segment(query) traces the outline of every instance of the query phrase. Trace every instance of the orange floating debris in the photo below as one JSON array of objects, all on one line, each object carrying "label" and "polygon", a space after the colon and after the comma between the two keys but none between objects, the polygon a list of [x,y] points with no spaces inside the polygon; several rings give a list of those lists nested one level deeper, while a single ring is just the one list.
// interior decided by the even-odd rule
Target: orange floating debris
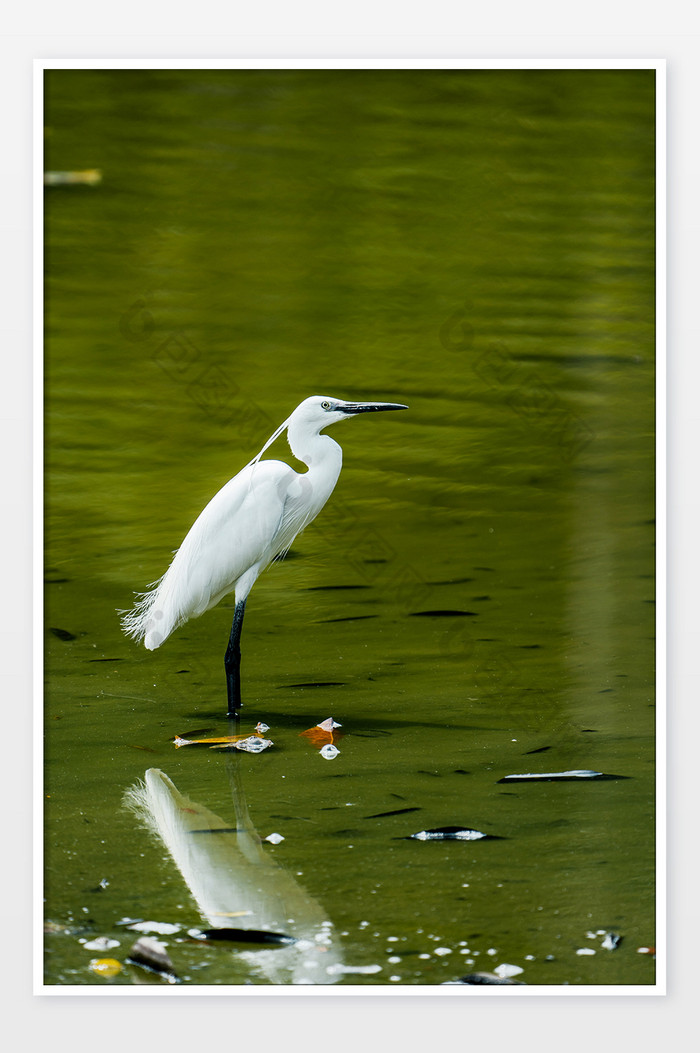
[{"label": "orange floating debris", "polygon": [[320,749],[326,745],[331,745],[338,741],[343,737],[343,733],[336,731],[335,729],[342,727],[330,717],[312,728],[300,733],[300,737],[306,737],[315,748]]}]

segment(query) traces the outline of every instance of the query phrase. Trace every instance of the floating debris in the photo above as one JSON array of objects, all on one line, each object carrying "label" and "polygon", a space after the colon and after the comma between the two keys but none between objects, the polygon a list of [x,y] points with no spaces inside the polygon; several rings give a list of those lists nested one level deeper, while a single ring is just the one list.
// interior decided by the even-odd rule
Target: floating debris
[{"label": "floating debris", "polygon": [[580,956],[588,956],[595,955],[596,953],[595,949],[586,947],[582,948],[576,949],[576,954]]},{"label": "floating debris", "polygon": [[198,829],[192,829],[188,831],[188,835],[203,835],[218,834],[239,833],[239,827],[225,827],[209,827]]},{"label": "floating debris", "polygon": [[[254,734],[241,734],[216,737],[190,738],[178,735],[174,737],[173,742],[176,748],[194,745],[212,748],[227,748],[231,747],[251,752],[260,752],[273,743],[261,738],[263,732],[269,730],[268,726],[263,724],[257,724]],[[256,745],[264,741],[266,745],[251,749],[251,743]]]},{"label": "floating debris", "polygon": [[341,975],[353,974],[362,975],[372,975],[382,971],[382,966],[377,964],[361,966],[352,966],[341,963],[337,963],[328,967],[326,971],[330,975]]},{"label": "floating debris", "polygon": [[122,965],[118,960],[111,958],[104,958],[100,959],[92,959],[88,966],[98,975],[108,978],[115,976],[122,970]]},{"label": "floating debris", "polygon": [[148,933],[156,933],[160,935],[172,935],[181,931],[181,926],[170,923],[150,921],[140,921],[126,926],[132,931]]},{"label": "floating debris", "polygon": [[620,945],[623,937],[613,932],[609,932],[604,935],[602,942],[602,948],[609,950],[616,950]]},{"label": "floating debris", "polygon": [[[289,685],[292,688],[323,688],[333,686],[346,686],[344,682],[335,682],[331,681],[319,682],[313,681],[315,682],[302,682]],[[285,689],[285,685],[279,685],[280,689]]]},{"label": "floating debris", "polygon": [[425,830],[409,835],[402,839],[415,839],[420,841],[439,840],[449,840],[472,841],[489,838],[490,839],[499,839],[494,835],[490,835],[474,829],[455,826],[445,827]]},{"label": "floating debris", "polygon": [[366,819],[371,819],[387,817],[415,812],[416,811],[421,810],[419,806],[409,807],[401,808],[379,813],[375,813],[364,817]]},{"label": "floating debris", "polygon": [[[253,735],[234,744],[234,748],[238,750],[256,754],[262,752],[272,746],[273,742],[258,736]],[[214,747],[218,749],[223,747]]]},{"label": "floating debris", "polygon": [[494,968],[494,973],[502,979],[509,979],[524,972],[523,968],[509,963],[503,963]]},{"label": "floating debris", "polygon": [[499,783],[531,781],[569,781],[592,780],[614,780],[628,778],[624,776],[607,774],[591,770],[569,770],[561,772],[515,774],[509,775],[498,780]]},{"label": "floating debris", "polygon": [[656,953],[655,947],[637,947],[637,953],[650,955],[655,957]]},{"label": "floating debris", "polygon": [[257,735],[233,737],[229,742],[221,744],[213,745],[209,748],[226,751],[237,750],[255,754],[260,753],[272,746],[273,742],[270,740],[264,739]]},{"label": "floating debris", "polygon": [[334,729],[343,726],[338,722],[337,722],[330,716],[316,726],[325,731],[333,731]]},{"label": "floating debris", "polygon": [[53,627],[50,630],[56,637],[62,640],[67,642],[76,639],[76,635],[69,631],[61,628]]},{"label": "floating debris", "polygon": [[320,750],[324,745],[333,745],[343,737],[343,733],[337,732],[336,729],[343,726],[335,721],[330,717],[315,726],[300,733],[300,737],[306,738],[316,748]]},{"label": "floating debris", "polygon": [[272,833],[263,839],[270,843],[275,845],[280,843],[286,839],[281,834],[277,833]]},{"label": "floating debris", "polygon": [[254,730],[256,734],[263,735],[270,730],[269,726],[266,724],[259,721]]},{"label": "floating debris", "polygon": [[120,941],[101,936],[82,944],[85,949],[99,951],[106,951],[114,948],[120,945]]},{"label": "floating debris", "polygon": [[446,981],[444,985],[466,984],[473,985],[524,985],[524,981],[515,980],[508,977],[503,977],[494,972],[479,972],[469,974],[455,981]]},{"label": "floating debris", "polygon": [[340,751],[332,744],[328,743],[319,750],[320,754],[324,759],[329,760],[335,759],[338,755]]},{"label": "floating debris", "polygon": [[200,930],[197,938],[208,941],[235,942],[248,944],[253,943],[269,946],[288,946],[298,942],[296,938],[287,934],[273,932],[265,930],[245,929],[223,927],[214,929]]},{"label": "floating debris", "polygon": [[102,180],[102,172],[98,169],[90,169],[92,170],[74,171],[50,171],[44,173],[44,186],[75,185],[87,185],[92,186],[99,185]]},{"label": "floating debris", "polygon": [[144,936],[137,940],[130,950],[126,962],[135,965],[161,976],[170,983],[176,983],[180,982],[164,944],[153,938]]}]

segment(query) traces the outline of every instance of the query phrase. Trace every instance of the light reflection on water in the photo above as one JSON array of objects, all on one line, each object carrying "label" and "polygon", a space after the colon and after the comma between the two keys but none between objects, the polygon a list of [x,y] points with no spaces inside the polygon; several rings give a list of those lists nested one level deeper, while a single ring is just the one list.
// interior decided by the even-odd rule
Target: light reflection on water
[{"label": "light reflection on water", "polygon": [[[432,985],[501,961],[524,965],[527,984],[651,983],[654,963],[635,948],[653,943],[653,350],[653,79],[646,72],[51,71],[46,120],[50,169],[101,168],[102,184],[47,190],[47,624],[72,636],[47,633],[47,916],[60,927],[112,933],[120,916],[199,919],[187,887],[121,807],[122,793],[153,766],[218,815],[231,814],[222,756],[173,750],[172,737],[193,727],[225,728],[222,659],[232,612],[224,603],[149,655],[121,637],[116,612],[160,573],[201,508],[306,395],[408,402],[400,421],[356,420],[336,434],[345,452],[337,491],[287,559],[262,576],[249,600],[243,643],[244,721],[269,723],[275,748],[240,762],[255,826],[284,834],[277,857],[329,914],[349,963],[383,968],[338,983]],[[99,984],[75,935],[49,935],[48,984]],[[502,786],[497,779],[538,763],[547,771],[584,767],[630,776],[616,784]],[[484,844],[422,844],[401,839],[415,830],[459,823],[504,837]],[[323,761],[298,734],[332,714],[347,733],[335,761]],[[193,984],[245,983],[252,973],[235,953],[192,971]],[[622,932],[620,950],[577,957],[589,929]],[[367,817],[410,807],[421,811],[377,819]]]}]

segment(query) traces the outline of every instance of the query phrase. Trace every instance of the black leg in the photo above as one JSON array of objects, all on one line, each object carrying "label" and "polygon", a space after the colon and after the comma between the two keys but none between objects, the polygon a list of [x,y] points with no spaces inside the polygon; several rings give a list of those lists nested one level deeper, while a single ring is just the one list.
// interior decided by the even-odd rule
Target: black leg
[{"label": "black leg", "polygon": [[241,659],[240,640],[245,609],[245,600],[236,604],[234,614],[229,641],[225,656],[225,665],[228,699],[228,718],[236,717],[241,707],[240,672],[240,663]]}]

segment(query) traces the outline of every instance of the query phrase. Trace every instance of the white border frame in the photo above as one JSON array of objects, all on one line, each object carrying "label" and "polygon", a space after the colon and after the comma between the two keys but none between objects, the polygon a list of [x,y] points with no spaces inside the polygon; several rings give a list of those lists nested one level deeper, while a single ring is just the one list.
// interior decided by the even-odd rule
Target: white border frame
[{"label": "white border frame", "polygon": [[[34,214],[33,245],[34,338],[33,459],[34,550],[33,554],[34,720],[34,994],[51,996],[150,997],[179,998],[215,996],[240,997],[334,997],[361,996],[365,998],[427,995],[444,998],[500,998],[620,996],[627,995],[657,996],[666,994],[667,853],[666,848],[667,766],[667,650],[666,646],[667,544],[666,501],[667,497],[666,282],[666,59],[514,59],[474,60],[379,58],[337,59],[319,58],[299,59],[279,58],[233,60],[140,58],[34,60],[33,198]],[[44,398],[43,375],[44,230],[43,187],[43,72],[54,69],[546,69],[652,69],[656,71],[656,496],[657,511],[656,640],[656,828],[657,846],[656,891],[657,959],[655,985],[515,986],[509,988],[429,985],[383,986],[256,986],[90,987],[82,985],[45,985],[43,981],[44,948],[43,943],[44,816],[43,811],[43,629],[43,486]]]}]

